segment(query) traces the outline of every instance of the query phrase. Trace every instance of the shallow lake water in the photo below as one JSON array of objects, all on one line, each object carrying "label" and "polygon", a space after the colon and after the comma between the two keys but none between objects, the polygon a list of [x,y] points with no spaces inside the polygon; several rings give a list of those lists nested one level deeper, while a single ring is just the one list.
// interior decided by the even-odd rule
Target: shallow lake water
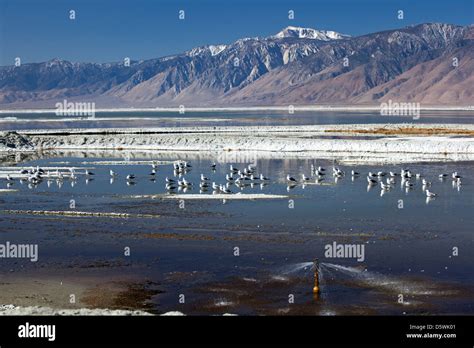
[{"label": "shallow lake water", "polygon": [[[44,155],[39,158],[22,160],[17,166],[66,167],[86,167],[96,174],[88,178],[77,168],[77,180],[45,180],[36,186],[16,181],[8,187],[19,191],[0,194],[0,242],[39,243],[39,262],[3,259],[2,272],[21,275],[41,274],[45,277],[61,274],[63,278],[102,277],[112,274],[141,277],[150,282],[158,293],[150,297],[151,311],[158,313],[175,310],[190,314],[297,314],[320,315],[369,314],[473,314],[474,256],[474,163],[418,163],[398,165],[346,165],[335,160],[305,159],[271,159],[261,158],[237,160],[211,154],[205,155],[135,154],[132,159],[106,153],[85,155]],[[172,200],[162,196],[177,194],[200,194],[199,185],[201,173],[216,183],[225,184],[230,164],[242,169],[251,163],[270,180],[264,186],[257,182],[241,187],[230,185],[230,195],[256,193],[288,196],[282,198],[258,200]],[[432,182],[430,189],[439,196],[428,201],[420,179],[412,178],[413,187],[406,189],[399,176],[390,190],[383,192],[378,185],[368,186],[367,172],[398,171],[405,167]],[[169,194],[165,188],[165,176],[177,180],[171,162],[186,159],[193,167],[183,176],[194,184],[192,189]],[[50,216],[34,215],[24,210],[104,212],[129,213],[128,218]],[[324,253],[332,243],[364,245],[363,261],[353,257],[329,257]],[[438,174],[455,172],[463,176],[461,185],[455,185],[450,177],[440,181]],[[319,180],[311,174],[311,165],[325,167],[327,174]],[[338,179],[331,174],[333,164],[347,173]],[[319,294],[312,293],[316,268],[321,290]],[[287,185],[287,173],[300,181],[293,188]],[[159,163],[155,177],[150,176],[152,160]],[[126,175],[133,173],[137,177],[127,184]],[[303,173],[311,178],[303,185],[300,178]],[[8,188],[6,179],[0,179],[0,188]],[[125,247],[130,247],[131,256],[124,256]],[[111,169],[118,174],[112,181],[109,173]],[[351,177],[352,168],[362,175]],[[133,214],[149,214],[144,218]],[[209,165],[217,164],[214,172]]]},{"label": "shallow lake water", "polygon": [[[411,116],[383,116],[379,112],[369,111],[354,112],[350,111],[296,111],[292,114],[282,111],[215,112],[186,112],[182,115],[178,112],[148,112],[130,111],[128,112],[97,112],[93,120],[87,118],[58,116],[53,113],[30,114],[26,113],[4,113],[0,119],[0,129],[5,130],[47,128],[51,129],[66,128],[103,128],[146,127],[207,126],[243,126],[247,125],[256,126],[268,126],[277,125],[281,126],[298,125],[341,124],[398,123],[465,123],[470,124],[474,123],[473,111],[421,111],[419,119]],[[11,120],[12,116],[17,120]]]}]

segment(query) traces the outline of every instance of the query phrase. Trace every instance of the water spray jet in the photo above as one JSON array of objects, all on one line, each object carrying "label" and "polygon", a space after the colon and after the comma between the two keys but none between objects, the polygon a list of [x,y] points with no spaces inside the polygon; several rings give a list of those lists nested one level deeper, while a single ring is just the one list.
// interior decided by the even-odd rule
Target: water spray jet
[{"label": "water spray jet", "polygon": [[319,263],[318,259],[315,259],[314,264],[315,267],[314,280],[313,294],[318,295],[319,295],[320,291],[319,282]]}]

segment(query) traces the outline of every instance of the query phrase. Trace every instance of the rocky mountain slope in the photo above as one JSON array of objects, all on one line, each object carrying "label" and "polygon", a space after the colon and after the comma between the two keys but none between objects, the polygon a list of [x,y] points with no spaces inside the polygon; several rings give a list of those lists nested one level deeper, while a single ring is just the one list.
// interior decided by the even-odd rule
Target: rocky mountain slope
[{"label": "rocky mountain slope", "polygon": [[331,31],[321,31],[308,28],[288,27],[276,34],[265,38],[246,38],[227,45],[213,45],[198,47],[177,55],[142,61],[132,61],[130,66],[124,66],[123,62],[102,64],[88,63],[74,63],[58,59],[42,63],[26,64],[19,67],[0,67],[0,107],[4,109],[22,107],[53,107],[57,101],[95,101],[98,107],[127,106],[131,107],[202,106],[216,106],[310,105],[332,104],[343,105],[377,105],[386,100],[419,102],[425,105],[474,105],[473,87],[474,83],[474,27],[435,23],[428,23],[414,26],[354,37]]}]

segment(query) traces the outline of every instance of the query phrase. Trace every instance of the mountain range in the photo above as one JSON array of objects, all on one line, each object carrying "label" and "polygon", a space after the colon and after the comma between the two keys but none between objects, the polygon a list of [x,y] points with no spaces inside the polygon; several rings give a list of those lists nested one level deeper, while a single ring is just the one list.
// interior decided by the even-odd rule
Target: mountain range
[{"label": "mountain range", "polygon": [[31,107],[53,108],[56,102],[66,100],[71,101],[96,102],[96,107],[167,107],[183,105],[191,107],[318,105],[378,105],[389,100],[401,102],[418,102],[422,105],[474,105],[474,25],[462,26],[438,23],[427,23],[354,37],[336,32],[289,26],[273,36],[240,39],[230,44],[201,46],[176,55],[141,61],[106,63],[76,63],[54,58],[46,62],[0,67],[0,109]]}]

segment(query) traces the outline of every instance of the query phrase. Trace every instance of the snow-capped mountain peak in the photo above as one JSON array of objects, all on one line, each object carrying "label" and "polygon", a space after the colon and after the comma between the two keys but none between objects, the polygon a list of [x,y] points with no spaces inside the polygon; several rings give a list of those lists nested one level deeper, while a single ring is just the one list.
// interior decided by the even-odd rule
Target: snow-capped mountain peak
[{"label": "snow-capped mountain peak", "polygon": [[187,55],[192,57],[195,56],[203,54],[211,54],[211,56],[216,56],[227,48],[227,45],[208,45],[210,46],[205,46],[197,47],[191,50],[186,52]]},{"label": "snow-capped mountain peak", "polygon": [[210,45],[209,48],[210,51],[212,56],[218,55],[220,53],[228,47],[225,45]]},{"label": "snow-capped mountain peak", "polygon": [[312,39],[326,41],[343,39],[348,38],[351,36],[332,31],[318,30],[310,28],[297,27],[293,26],[288,26],[282,30],[272,37],[275,38],[289,38]]}]

